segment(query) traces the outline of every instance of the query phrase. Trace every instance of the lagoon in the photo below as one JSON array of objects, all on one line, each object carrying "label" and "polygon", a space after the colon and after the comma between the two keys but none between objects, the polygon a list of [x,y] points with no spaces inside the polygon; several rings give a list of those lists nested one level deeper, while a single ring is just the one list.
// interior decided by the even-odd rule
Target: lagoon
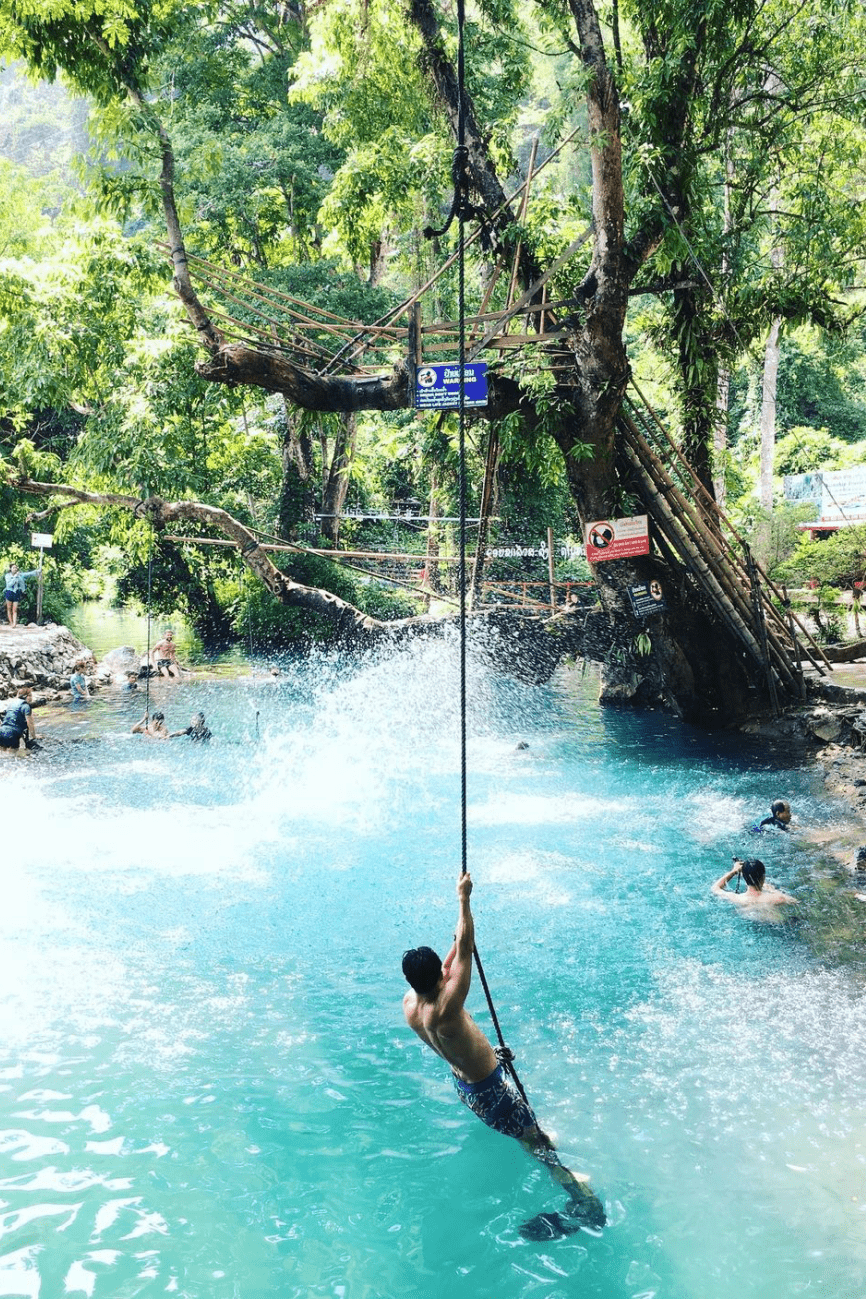
[{"label": "lagoon", "polygon": [[[662,717],[599,710],[592,678],[563,672],[547,688],[518,685],[469,660],[469,851],[478,944],[505,1034],[541,1123],[556,1132],[565,1162],[588,1172],[610,1215],[606,1230],[539,1245],[519,1236],[520,1222],[562,1202],[544,1171],[458,1105],[444,1068],[402,1024],[400,957],[408,945],[449,946],[460,857],[457,656],[455,645],[434,643],[354,660],[324,655],[287,665],[283,673],[154,685],[171,730],[201,707],[216,738],[209,747],[151,742],[128,733],[142,702],[109,690],[65,718],[67,745],[0,767],[4,805],[14,820],[5,855],[0,1078],[0,1295],[278,1299],[478,1299],[770,1299],[810,1292],[860,1296],[866,1268],[863,1089],[866,1061],[862,969],[819,958],[809,940],[814,851],[800,834],[759,840],[769,877],[804,903],[796,924],[754,925],[708,893],[731,856],[756,854],[749,827],[776,795],[788,798],[801,825],[826,826],[832,813],[814,797],[808,775],[735,738],[693,732]],[[490,1032],[482,991],[474,985],[469,1006]]]}]

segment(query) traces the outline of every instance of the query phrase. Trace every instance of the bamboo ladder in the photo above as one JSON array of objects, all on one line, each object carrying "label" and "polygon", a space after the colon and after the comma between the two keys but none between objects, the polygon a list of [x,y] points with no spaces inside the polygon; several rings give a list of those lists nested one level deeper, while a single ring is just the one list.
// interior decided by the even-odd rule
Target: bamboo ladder
[{"label": "bamboo ladder", "polygon": [[774,711],[779,711],[779,692],[804,700],[806,693],[801,661],[807,659],[819,674],[825,674],[826,658],[812,636],[791,610],[787,597],[758,565],[740,534],[704,487],[635,383],[620,415],[620,458],[665,542],[693,576],[717,616],[765,677]]}]

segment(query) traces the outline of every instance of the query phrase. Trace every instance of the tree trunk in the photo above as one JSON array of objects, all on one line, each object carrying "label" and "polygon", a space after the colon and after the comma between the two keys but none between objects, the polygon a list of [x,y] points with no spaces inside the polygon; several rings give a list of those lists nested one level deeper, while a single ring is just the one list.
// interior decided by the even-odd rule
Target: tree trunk
[{"label": "tree trunk", "polygon": [[341,516],[348,490],[357,429],[357,420],[354,413],[348,413],[341,419],[339,430],[335,438],[333,451],[322,498],[322,522],[321,531],[324,537],[336,548],[339,542]]},{"label": "tree trunk", "polygon": [[776,318],[773,322],[765,345],[762,387],[760,426],[760,505],[768,514],[773,510],[773,478],[776,431],[776,410],[777,380],[779,363],[781,318]]}]

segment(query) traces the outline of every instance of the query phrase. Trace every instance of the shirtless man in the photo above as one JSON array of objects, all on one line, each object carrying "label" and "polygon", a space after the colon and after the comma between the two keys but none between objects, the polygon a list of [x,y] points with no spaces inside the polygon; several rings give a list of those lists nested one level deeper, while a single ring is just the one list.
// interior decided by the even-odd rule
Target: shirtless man
[{"label": "shirtless man", "polygon": [[164,714],[160,711],[155,711],[150,718],[147,711],[141,720],[131,728],[133,733],[143,734],[149,738],[163,740],[170,738],[164,719]]},{"label": "shirtless man", "polygon": [[[719,878],[710,888],[713,893],[734,903],[743,909],[757,914],[770,912],[779,905],[798,905],[797,899],[780,891],[774,885],[765,883],[765,866],[759,859],[740,860],[734,857],[732,869]],[[746,889],[744,893],[729,892],[725,888],[731,880],[738,875],[742,876]]]},{"label": "shirtless man", "polygon": [[180,678],[181,670],[177,658],[176,647],[173,640],[173,634],[170,629],[165,632],[164,637],[152,650],[150,658],[151,666],[155,667],[160,675],[176,678]]},{"label": "shirtless man", "polygon": [[579,1217],[587,1224],[598,1227],[605,1224],[604,1208],[587,1184],[589,1178],[576,1176],[561,1163],[549,1137],[539,1127],[534,1112],[512,1084],[489,1041],[464,1008],[472,977],[474,944],[474,922],[470,908],[471,878],[467,871],[457,880],[458,918],[454,942],[443,963],[429,946],[406,951],[401,968],[412,989],[404,995],[403,1008],[406,1021],[421,1040],[450,1065],[460,1100],[486,1124],[502,1134],[516,1138],[528,1153],[548,1166],[552,1176],[568,1193],[573,1203],[568,1216]]}]

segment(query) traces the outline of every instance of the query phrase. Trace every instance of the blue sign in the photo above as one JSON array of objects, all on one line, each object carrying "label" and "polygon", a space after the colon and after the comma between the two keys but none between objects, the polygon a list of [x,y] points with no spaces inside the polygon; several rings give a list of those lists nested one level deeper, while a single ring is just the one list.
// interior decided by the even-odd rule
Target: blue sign
[{"label": "blue sign", "polygon": [[[415,405],[416,409],[458,409],[460,402],[460,364],[419,365],[416,370]],[[487,363],[474,363],[464,366],[464,403],[466,408],[486,406],[488,397],[487,380]]]}]

